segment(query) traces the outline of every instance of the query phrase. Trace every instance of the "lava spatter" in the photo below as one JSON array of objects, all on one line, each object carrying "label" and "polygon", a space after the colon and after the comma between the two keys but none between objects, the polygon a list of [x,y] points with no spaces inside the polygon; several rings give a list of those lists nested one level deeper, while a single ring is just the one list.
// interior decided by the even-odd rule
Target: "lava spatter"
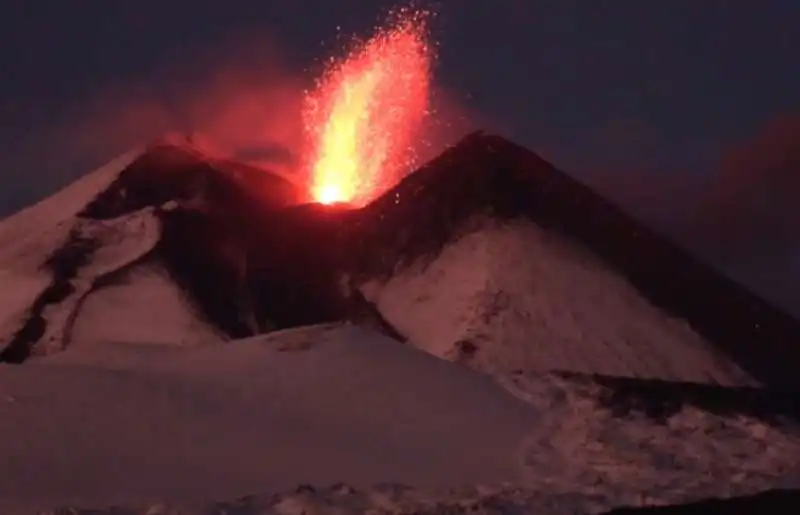
[{"label": "lava spatter", "polygon": [[357,42],[352,50],[344,59],[332,61],[312,91],[306,95],[303,114],[305,128],[311,146],[305,165],[310,178],[310,194],[314,201],[327,204],[342,202],[357,206],[364,205],[393,184],[399,174],[408,169],[413,158],[412,143],[428,111],[433,54],[428,39],[428,11],[402,9],[392,14],[387,25],[378,29],[375,35],[365,42]]}]

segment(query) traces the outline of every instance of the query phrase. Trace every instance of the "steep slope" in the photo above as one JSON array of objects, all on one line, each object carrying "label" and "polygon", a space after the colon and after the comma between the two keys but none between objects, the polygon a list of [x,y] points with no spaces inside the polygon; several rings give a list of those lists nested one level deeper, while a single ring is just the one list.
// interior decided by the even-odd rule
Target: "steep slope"
[{"label": "steep slope", "polygon": [[136,157],[137,152],[132,152],[114,160],[39,203],[0,221],[0,278],[5,292],[0,298],[0,335],[4,336],[20,325],[24,319],[28,308],[47,287],[51,281],[51,274],[41,268],[47,256],[66,243],[76,215],[92,198],[111,184],[119,172]]},{"label": "steep slope", "polygon": [[[800,357],[800,324],[650,231],[598,195],[527,150],[497,136],[474,133],[419,170],[363,210],[354,231],[353,281],[380,307],[388,321],[422,347],[442,356],[478,359],[478,366],[582,370],[675,380],[712,381],[733,385],[753,381],[765,384],[800,387],[794,365]],[[436,305],[452,306],[459,302],[458,314],[435,314]],[[475,219],[477,215],[494,222],[487,224]]]},{"label": "steep slope", "polygon": [[302,194],[294,185],[276,175],[238,163],[215,161],[191,149],[164,145],[151,150],[124,171],[117,182],[91,202],[82,213],[83,218],[102,220],[120,216],[142,207],[170,203],[169,208],[160,213],[162,236],[150,257],[167,271],[171,279],[189,298],[202,316],[228,336],[241,337],[256,334],[263,323],[256,316],[247,282],[252,254],[256,248],[274,249],[279,242],[260,237],[275,226],[273,219],[281,209],[299,202]]},{"label": "steep slope", "polygon": [[[475,504],[490,513],[597,513],[622,505],[663,504],[747,495],[774,488],[800,487],[800,441],[797,424],[765,416],[763,392],[703,387],[723,394],[714,405],[682,395],[687,390],[663,383],[651,385],[649,397],[670,400],[651,412],[610,399],[615,394],[634,400],[617,379],[520,373],[512,384],[527,402],[516,399],[487,377],[374,333],[347,324],[329,324],[274,332],[228,345],[178,349],[166,346],[121,345],[90,348],[77,346],[20,367],[0,366],[0,455],[0,512],[12,515],[62,505],[89,507],[117,506],[116,510],[74,513],[333,513],[366,513],[371,506],[392,513],[460,513]],[[783,407],[798,410],[792,401]]]},{"label": "steep slope", "polygon": [[[124,341],[153,338],[153,331],[136,336],[131,324],[158,324],[161,333],[156,341],[170,340],[169,334],[185,333],[179,340],[220,341],[231,336],[201,316],[205,300],[177,280],[191,258],[213,259],[233,249],[234,259],[226,259],[224,266],[206,267],[203,275],[236,293],[236,246],[228,245],[248,222],[264,219],[264,211],[277,209],[298,202],[299,194],[294,185],[263,170],[209,158],[186,146],[157,142],[143,151],[126,155],[39,204],[4,221],[0,228],[0,270],[12,287],[5,291],[0,342],[0,361],[14,363],[62,349],[74,339]],[[113,293],[102,290],[127,283],[126,298],[116,297],[120,302],[103,302],[113,298]],[[236,295],[223,295],[240,317],[247,312]],[[203,246],[189,246],[191,234],[204,234]],[[145,304],[153,315],[171,312],[174,316],[155,318],[146,316]],[[167,281],[157,279],[172,271]]]},{"label": "steep slope", "polygon": [[425,266],[418,263],[393,274],[390,280],[365,284],[366,297],[373,299],[384,316],[410,341],[435,354],[502,376],[516,370],[561,370],[631,377],[654,378],[733,385],[751,383],[750,377],[713,348],[684,321],[666,315],[640,295],[628,282],[583,250],[528,221],[516,220],[502,223],[476,220],[475,230],[448,244],[436,258]]}]

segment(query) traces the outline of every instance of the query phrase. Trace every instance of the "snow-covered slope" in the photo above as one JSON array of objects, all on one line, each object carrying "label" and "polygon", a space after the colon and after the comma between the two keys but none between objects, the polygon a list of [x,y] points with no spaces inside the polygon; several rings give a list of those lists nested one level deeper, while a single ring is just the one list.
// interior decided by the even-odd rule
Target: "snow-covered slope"
[{"label": "snow-covered slope", "polygon": [[754,382],[748,375],[695,332],[687,322],[671,317],[649,302],[624,279],[578,246],[523,219],[502,222],[485,219],[473,221],[473,230],[451,242],[430,262],[422,259],[396,271],[388,280],[371,282],[362,287],[368,299],[373,300],[385,318],[413,344],[443,358],[455,360],[498,375],[507,375],[515,370],[538,371],[556,370],[734,385]]},{"label": "snow-covered slope", "polygon": [[0,222],[0,274],[3,284],[3,293],[0,307],[0,350],[10,350],[5,357],[15,353],[15,341],[32,340],[42,343],[35,352],[46,353],[53,348],[61,347],[77,308],[98,279],[136,259],[153,248],[159,237],[159,225],[151,210],[142,210],[111,221],[96,223],[82,219],[77,215],[90,201],[116,180],[120,172],[135,159],[137,153],[128,153],[91,173],[47,199]]},{"label": "snow-covered slope", "polygon": [[[293,186],[265,171],[204,156],[190,147],[158,142],[145,149],[126,154],[48,198],[0,223],[0,276],[4,287],[0,305],[0,362],[21,363],[30,357],[50,354],[78,340],[82,343],[118,341],[140,341],[168,343],[191,342],[195,344],[224,341],[229,337],[206,321],[180,285],[165,270],[171,263],[160,249],[181,246],[174,235],[164,234],[172,212],[226,212],[250,198],[263,202],[291,202]],[[223,241],[207,241],[209,253]],[[207,275],[219,274],[218,270],[206,270]]]},{"label": "snow-covered slope", "polygon": [[[601,401],[604,388],[594,383],[548,375],[526,374],[506,386],[517,393],[516,399],[489,378],[355,326],[333,324],[277,332],[228,345],[186,348],[133,345],[75,347],[20,367],[0,366],[0,456],[0,512],[11,515],[61,505],[97,508],[114,505],[130,507],[123,513],[240,513],[288,513],[363,513],[371,507],[390,513],[447,513],[476,504],[491,513],[496,505],[547,514],[598,513],[619,505],[661,504],[749,494],[771,488],[800,486],[800,443],[796,427],[742,415],[727,418],[693,406],[680,407],[662,423],[637,412],[618,417]],[[227,503],[239,496],[262,494]]]},{"label": "snow-covered slope", "polygon": [[27,309],[50,282],[51,278],[40,268],[44,260],[66,241],[73,224],[75,215],[96,195],[114,181],[120,171],[134,159],[137,153],[131,152],[88,174],[56,194],[7,218],[0,221],[0,278],[4,291],[0,298],[0,339],[20,325]]},{"label": "snow-covered slope", "polygon": [[643,225],[594,192],[527,150],[499,137],[478,133],[466,137],[356,214],[347,247],[354,249],[348,283],[374,301],[386,320],[414,344],[441,357],[462,361],[492,373],[507,373],[516,369],[567,370],[727,384],[756,384],[800,388],[794,364],[800,359],[800,324]]},{"label": "snow-covered slope", "polygon": [[330,484],[342,481],[365,485],[380,482],[398,482],[431,487],[468,483],[512,481],[521,476],[516,451],[538,417],[535,409],[512,397],[487,378],[385,338],[351,326],[296,330],[221,346],[186,349],[171,347],[126,345],[83,348],[75,346],[62,353],[18,367],[0,366],[0,479],[0,512],[8,514],[7,506],[44,508],[66,502],[93,505],[135,501],[224,499],[256,491],[290,488],[300,483]]},{"label": "snow-covered slope", "polygon": [[0,261],[6,266],[13,264],[21,265],[29,264],[26,258],[53,251],[67,234],[55,230],[70,227],[78,213],[95,197],[110,186],[118,177],[120,172],[128,166],[141,153],[141,149],[136,149],[113,160],[96,170],[85,175],[51,196],[0,221]]}]

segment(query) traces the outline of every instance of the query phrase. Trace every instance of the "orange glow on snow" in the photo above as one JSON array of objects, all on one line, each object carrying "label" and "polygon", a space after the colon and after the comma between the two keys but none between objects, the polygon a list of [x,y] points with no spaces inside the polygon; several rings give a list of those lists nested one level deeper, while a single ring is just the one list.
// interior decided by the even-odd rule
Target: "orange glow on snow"
[{"label": "orange glow on snow", "polygon": [[311,195],[315,201],[326,204],[344,202],[358,206],[365,204],[391,186],[398,174],[408,167],[413,157],[410,151],[412,140],[426,116],[428,107],[432,58],[427,39],[427,13],[405,9],[395,14],[393,23],[381,29],[369,40],[356,46],[345,59],[333,61],[313,90],[306,95],[304,109],[304,125],[312,145],[307,165],[311,180]]}]

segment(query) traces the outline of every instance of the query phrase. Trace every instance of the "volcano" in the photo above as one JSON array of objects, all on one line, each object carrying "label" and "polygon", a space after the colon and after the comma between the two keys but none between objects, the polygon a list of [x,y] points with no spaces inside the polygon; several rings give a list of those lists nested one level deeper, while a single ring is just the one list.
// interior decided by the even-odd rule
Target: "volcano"
[{"label": "volcano", "polygon": [[[125,320],[145,308],[136,301],[181,315],[161,316],[159,324],[136,324],[147,341],[173,340],[176,332],[195,343],[227,340],[308,324],[345,320],[365,322],[436,355],[491,372],[506,373],[516,369],[577,372],[731,385],[799,386],[792,364],[799,356],[800,324],[648,229],[586,187],[527,150],[495,135],[472,133],[361,210],[301,203],[304,193],[288,179],[241,163],[209,158],[189,146],[158,142],[139,154],[114,162],[51,198],[4,221],[0,229],[5,271],[28,267],[23,291],[3,326],[1,361],[15,363],[89,341],[138,339]],[[156,307],[147,290],[172,299]],[[170,335],[151,334],[173,325]]]},{"label": "volcano", "polygon": [[[587,481],[577,444],[598,438],[592,419],[614,435],[636,426],[640,434],[660,433],[689,411],[701,413],[714,439],[734,420],[749,420],[730,451],[766,433],[785,431],[785,420],[800,420],[794,401],[800,382],[793,368],[800,355],[798,322],[707,266],[535,154],[499,136],[478,132],[467,136],[362,208],[304,203],[308,193],[291,178],[239,162],[212,157],[185,143],[163,140],[126,154],[45,200],[0,222],[0,272],[5,290],[0,307],[0,391],[15,391],[15,374],[31,374],[46,384],[63,385],[77,406],[100,406],[99,389],[119,392],[142,412],[149,410],[170,438],[183,439],[174,409],[190,409],[192,423],[212,426],[231,441],[261,442],[258,431],[232,437],[219,421],[164,375],[184,377],[190,362],[199,366],[186,387],[236,420],[247,420],[263,401],[254,392],[278,396],[269,409],[331,430],[311,436],[322,452],[340,457],[343,417],[311,403],[303,378],[314,378],[326,396],[356,394],[348,380],[365,381],[357,390],[382,392],[366,402],[377,415],[396,408],[404,419],[364,419],[371,440],[351,460],[390,478],[418,477],[431,455],[459,457],[464,479],[507,478],[505,465],[478,466],[490,457],[476,450],[484,433],[515,444],[531,477],[556,466]],[[453,407],[452,424],[429,429],[442,437],[475,425],[442,449],[403,440],[423,431],[407,421],[423,416],[410,396],[426,397],[427,416]],[[242,456],[236,472],[246,478],[277,473],[255,456]],[[213,470],[219,456],[240,452],[219,443],[216,451],[186,459],[198,470]],[[373,460],[377,442],[407,450],[392,457],[401,468],[380,468]],[[800,462],[800,445],[783,435],[772,459]],[[163,491],[166,476],[140,487],[151,497],[191,491],[198,482]],[[485,420],[468,409],[467,391],[500,410]],[[117,444],[145,451],[147,428],[130,441],[104,444],[108,456],[118,456]],[[428,358],[434,379],[396,386]],[[291,363],[263,348],[292,353],[329,345],[305,361]],[[147,362],[144,384],[130,378],[132,355]],[[761,473],[741,494],[788,484],[786,479],[766,484]],[[553,415],[536,435],[520,436],[547,410]],[[89,365],[126,374],[85,378],[82,371]],[[724,459],[712,453],[706,462],[677,467],[698,472]],[[348,372],[337,380],[326,369],[344,361]],[[33,419],[25,411],[12,421],[24,432]],[[653,425],[619,421],[643,411]],[[111,426],[128,427],[125,411],[113,412]],[[297,444],[288,429],[274,438],[290,447]],[[131,458],[142,479],[153,464]],[[259,418],[254,423],[265,431],[284,423]],[[62,412],[47,427],[73,426]],[[307,477],[295,471],[270,484],[285,488],[286,478]],[[0,432],[0,449],[12,444],[16,437]],[[98,470],[105,470],[101,455],[87,449]],[[714,472],[731,485],[734,468]],[[607,508],[631,503],[627,496],[604,504]],[[693,435],[663,437],[689,445]],[[234,495],[230,477],[218,495]],[[620,464],[638,460],[618,449]],[[218,398],[220,390],[235,396],[230,405]],[[323,469],[313,477],[325,482],[334,476]],[[578,440],[555,445],[562,432]],[[240,385],[218,370],[229,370],[244,382]],[[659,470],[648,489],[669,475]],[[151,383],[172,392],[165,399]],[[624,445],[642,446],[637,435]],[[508,451],[499,444],[485,453]],[[588,402],[598,410],[584,413]]]}]

